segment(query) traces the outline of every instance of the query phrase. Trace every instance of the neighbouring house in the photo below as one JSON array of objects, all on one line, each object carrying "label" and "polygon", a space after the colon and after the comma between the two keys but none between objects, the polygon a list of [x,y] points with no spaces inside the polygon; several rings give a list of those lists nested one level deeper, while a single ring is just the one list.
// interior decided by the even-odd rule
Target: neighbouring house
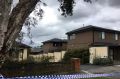
[{"label": "neighbouring house", "polygon": [[9,56],[10,60],[15,61],[22,61],[27,60],[28,57],[31,50],[31,47],[25,44],[19,42],[15,42],[13,45],[13,46],[9,52]]},{"label": "neighbouring house", "polygon": [[105,28],[89,25],[89,26],[78,28],[80,29],[73,30],[69,32],[65,33],[68,35],[68,43],[67,48],[68,50],[79,49],[89,49],[90,53],[90,62],[92,65],[94,58],[98,57],[103,58],[111,58],[114,62],[118,62],[119,61],[120,63],[120,31],[111,29]]},{"label": "neighbouring house", "polygon": [[42,47],[44,55],[51,56],[55,57],[54,58],[53,62],[59,62],[63,57],[66,51],[67,47],[67,40],[63,39],[53,38],[55,39],[51,39],[43,42],[43,46]]},{"label": "neighbouring house", "polygon": [[65,40],[61,39],[56,38],[52,39],[51,39],[43,42],[43,51],[44,53],[53,52],[57,52],[61,51],[66,50],[67,46],[67,40],[63,39]]},{"label": "neighbouring house", "polygon": [[30,51],[29,57],[31,57],[35,60],[33,61],[39,62],[40,58],[43,56],[43,52],[42,48],[38,47],[34,47],[36,48],[31,48],[31,53]]},{"label": "neighbouring house", "polygon": [[31,53],[29,54],[33,55],[42,54],[43,52],[42,48],[38,47],[33,47],[35,48],[31,48]]}]

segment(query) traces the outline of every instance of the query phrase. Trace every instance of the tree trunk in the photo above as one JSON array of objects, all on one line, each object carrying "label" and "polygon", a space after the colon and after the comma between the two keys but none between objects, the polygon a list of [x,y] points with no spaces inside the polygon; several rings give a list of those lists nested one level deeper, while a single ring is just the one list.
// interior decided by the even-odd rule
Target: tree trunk
[{"label": "tree trunk", "polygon": [[[5,38],[5,34],[7,31],[7,29],[9,18],[10,15],[8,14],[10,13],[12,0],[0,0],[0,51],[1,51],[3,46]],[[2,52],[0,52],[0,59],[1,61],[0,62],[3,62],[5,59],[5,57]]]},{"label": "tree trunk", "polygon": [[10,15],[10,10],[12,9],[10,9],[12,0],[0,0],[0,14],[1,12],[0,19],[0,55],[4,57],[5,59],[5,56],[10,48],[11,48],[13,41],[15,41],[15,39],[21,30],[24,23],[26,19],[34,9],[39,0],[19,0],[19,3],[15,6],[17,7],[14,7]]}]

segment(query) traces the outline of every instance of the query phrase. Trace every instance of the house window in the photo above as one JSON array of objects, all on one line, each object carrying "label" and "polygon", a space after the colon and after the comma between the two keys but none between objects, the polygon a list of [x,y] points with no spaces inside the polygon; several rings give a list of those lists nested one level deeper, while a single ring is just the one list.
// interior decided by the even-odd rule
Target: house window
[{"label": "house window", "polygon": [[54,48],[55,47],[60,46],[62,46],[62,43],[53,43]]},{"label": "house window", "polygon": [[100,32],[100,37],[101,39],[105,39],[105,32]]},{"label": "house window", "polygon": [[55,43],[53,43],[53,46],[56,47],[58,45]]},{"label": "house window", "polygon": [[70,41],[71,40],[76,38],[74,37],[77,35],[73,34],[69,36]]},{"label": "house window", "polygon": [[118,40],[118,34],[115,34],[115,40]]},{"label": "house window", "polygon": [[23,49],[20,49],[20,52],[19,57],[22,58],[23,58]]}]

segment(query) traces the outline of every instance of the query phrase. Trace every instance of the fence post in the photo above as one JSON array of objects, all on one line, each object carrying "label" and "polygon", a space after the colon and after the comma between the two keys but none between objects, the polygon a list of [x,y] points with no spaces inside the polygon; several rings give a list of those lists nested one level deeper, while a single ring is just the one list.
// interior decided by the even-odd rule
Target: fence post
[{"label": "fence post", "polygon": [[80,59],[78,58],[72,58],[71,61],[72,71],[76,72],[80,72]]}]

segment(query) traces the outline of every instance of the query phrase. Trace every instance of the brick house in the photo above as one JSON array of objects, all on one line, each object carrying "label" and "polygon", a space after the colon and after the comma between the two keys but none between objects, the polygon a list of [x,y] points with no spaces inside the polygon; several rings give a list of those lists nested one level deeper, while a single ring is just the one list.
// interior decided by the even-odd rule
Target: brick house
[{"label": "brick house", "polygon": [[90,54],[90,63],[93,63],[93,59],[96,57],[102,57],[100,58],[108,57],[114,60],[115,62],[120,61],[120,53],[119,55],[120,51],[120,31],[116,30],[109,29],[95,26],[89,25],[89,26],[78,28],[80,29],[73,30],[69,32],[65,33],[68,35],[68,43],[67,47],[69,47],[66,49],[70,50],[77,49],[89,48]]},{"label": "brick house", "polygon": [[[59,62],[63,57],[66,51],[67,47],[67,40],[63,39],[54,38],[43,42],[43,46],[42,47],[43,53],[44,55],[49,56],[53,56],[54,58],[55,59],[51,61],[54,62]],[[46,54],[47,54],[48,55],[46,55]]]},{"label": "brick house", "polygon": [[66,50],[67,46],[67,40],[57,39],[59,38],[53,38],[55,39],[51,39],[43,42],[43,48],[42,48],[44,53],[53,52],[58,52],[64,50]]}]

